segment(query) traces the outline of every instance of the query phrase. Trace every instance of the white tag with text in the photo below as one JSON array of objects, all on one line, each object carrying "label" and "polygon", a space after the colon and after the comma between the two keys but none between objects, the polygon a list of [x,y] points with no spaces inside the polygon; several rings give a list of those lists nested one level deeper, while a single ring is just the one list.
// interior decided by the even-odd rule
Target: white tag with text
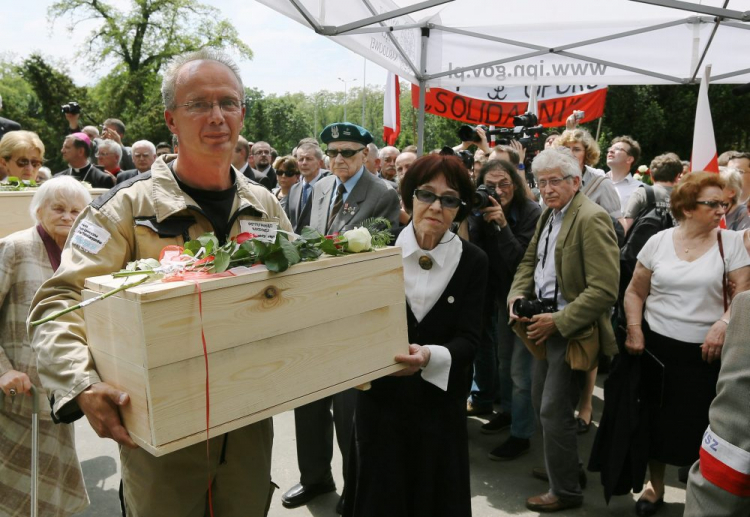
[{"label": "white tag with text", "polygon": [[270,243],[274,243],[278,229],[278,222],[268,221],[242,220],[240,222],[240,229],[241,233],[250,233],[255,238],[263,242]]},{"label": "white tag with text", "polygon": [[72,244],[83,250],[93,254],[98,254],[103,248],[110,238],[110,233],[106,230],[90,221],[85,220],[80,223],[76,229],[72,239]]}]

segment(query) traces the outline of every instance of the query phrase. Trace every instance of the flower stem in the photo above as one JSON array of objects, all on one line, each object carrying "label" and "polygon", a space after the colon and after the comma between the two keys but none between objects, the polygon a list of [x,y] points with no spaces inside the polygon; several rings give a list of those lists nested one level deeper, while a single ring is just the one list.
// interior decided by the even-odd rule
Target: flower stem
[{"label": "flower stem", "polygon": [[92,303],[105,299],[117,293],[132,287],[145,283],[151,276],[147,273],[141,273],[145,275],[142,279],[130,283],[124,284],[117,288],[95,297],[65,309],[52,314],[42,319],[30,322],[31,326],[35,327],[42,324],[56,319],[63,315],[81,308]]}]

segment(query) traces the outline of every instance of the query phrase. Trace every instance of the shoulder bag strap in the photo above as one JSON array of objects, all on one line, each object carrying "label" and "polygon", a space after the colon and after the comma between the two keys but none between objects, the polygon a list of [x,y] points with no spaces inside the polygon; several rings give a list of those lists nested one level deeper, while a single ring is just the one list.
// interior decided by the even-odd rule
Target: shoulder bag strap
[{"label": "shoulder bag strap", "polygon": [[728,310],[728,295],[727,278],[725,258],[724,254],[722,238],[722,231],[723,230],[719,229],[717,235],[719,250],[722,261],[723,272],[722,275],[722,283],[723,295],[724,311]]}]

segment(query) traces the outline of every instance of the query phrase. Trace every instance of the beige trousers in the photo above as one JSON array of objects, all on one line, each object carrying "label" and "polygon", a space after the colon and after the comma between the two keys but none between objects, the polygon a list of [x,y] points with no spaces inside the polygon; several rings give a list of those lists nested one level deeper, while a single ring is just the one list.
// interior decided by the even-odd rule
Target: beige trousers
[{"label": "beige trousers", "polygon": [[210,474],[214,515],[224,517],[263,517],[267,515],[274,488],[270,475],[273,434],[273,424],[270,418],[209,440],[210,466],[207,462],[206,443],[202,442],[160,457],[155,457],[142,449],[120,448],[125,505],[127,517],[204,517],[210,515],[208,508],[208,486]]}]

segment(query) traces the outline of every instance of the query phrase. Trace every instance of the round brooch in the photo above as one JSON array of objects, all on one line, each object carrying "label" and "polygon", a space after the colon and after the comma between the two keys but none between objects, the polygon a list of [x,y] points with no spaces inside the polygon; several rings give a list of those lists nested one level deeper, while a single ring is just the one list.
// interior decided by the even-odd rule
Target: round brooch
[{"label": "round brooch", "polygon": [[433,267],[433,262],[431,258],[425,255],[419,258],[418,262],[420,267],[424,270],[429,270]]}]

